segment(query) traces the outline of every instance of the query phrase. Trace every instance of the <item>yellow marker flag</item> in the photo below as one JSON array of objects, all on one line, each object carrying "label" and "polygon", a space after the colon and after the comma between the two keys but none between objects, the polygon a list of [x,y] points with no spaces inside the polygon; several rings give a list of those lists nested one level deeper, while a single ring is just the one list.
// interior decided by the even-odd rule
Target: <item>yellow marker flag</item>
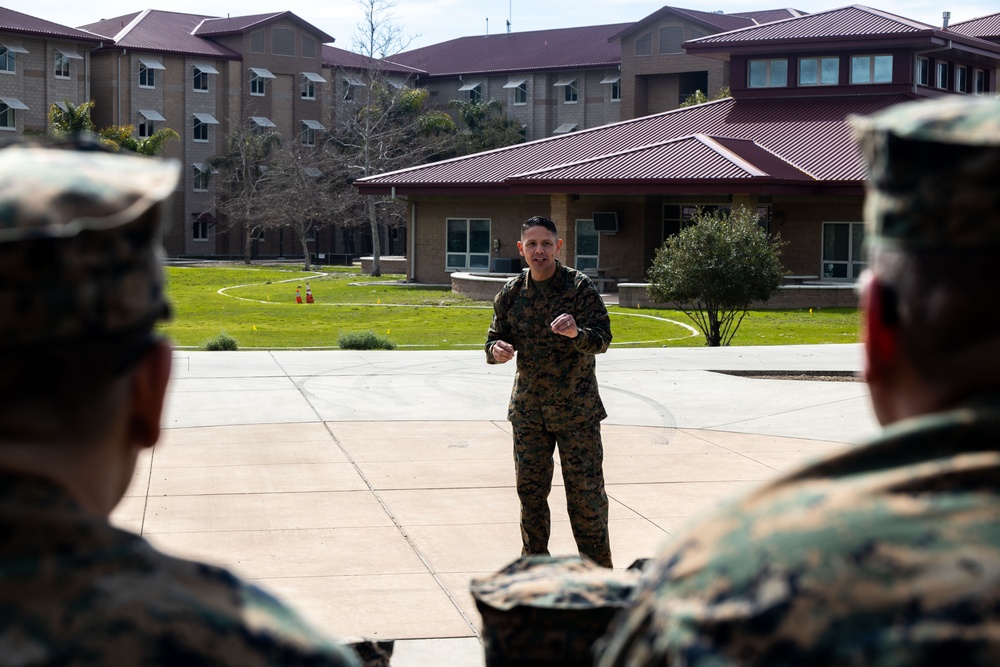
[{"label": "yellow marker flag", "polygon": [[257,331],[257,327],[254,325],[252,325],[252,329],[253,331]]},{"label": "yellow marker flag", "polygon": [[810,307],[809,312],[812,316],[813,312],[813,309],[811,308]]},{"label": "yellow marker flag", "polygon": [[391,330],[392,329],[387,329],[387,335],[389,335],[389,334]]},{"label": "yellow marker flag", "polygon": [[377,304],[379,304],[380,306],[381,301],[379,297],[377,300]]}]

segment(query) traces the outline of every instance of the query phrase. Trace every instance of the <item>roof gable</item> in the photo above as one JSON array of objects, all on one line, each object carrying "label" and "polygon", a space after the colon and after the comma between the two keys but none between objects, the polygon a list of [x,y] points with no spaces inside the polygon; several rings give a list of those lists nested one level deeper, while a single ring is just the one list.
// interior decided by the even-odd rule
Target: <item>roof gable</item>
[{"label": "roof gable", "polygon": [[464,37],[401,53],[392,57],[393,62],[424,71],[430,76],[451,76],[492,72],[506,72],[532,70],[547,70],[618,65],[621,60],[620,44],[608,40],[630,24],[613,24],[584,27],[496,34],[492,35]]},{"label": "roof gable", "polygon": [[146,10],[138,14],[130,14],[88,25],[88,29],[105,34],[114,41],[113,47],[167,53],[201,56],[225,59],[239,59],[240,55],[234,51],[211,40],[194,35],[194,31],[208,16],[156,10]]},{"label": "roof gable", "polygon": [[207,18],[193,33],[201,37],[222,36],[240,34],[257,29],[280,20],[289,20],[297,24],[304,29],[315,34],[324,43],[334,43],[335,38],[289,11],[228,18]]},{"label": "roof gable", "polygon": [[[509,191],[514,184],[557,180],[550,174],[559,174],[561,182],[612,183],[612,170],[603,171],[605,165],[632,170],[631,161],[651,155],[682,168],[682,162],[673,158],[682,151],[702,158],[700,176],[685,177],[684,183],[715,173],[714,179],[745,179],[755,169],[771,178],[808,182],[859,184],[867,175],[846,119],[851,114],[868,115],[909,98],[902,95],[871,95],[835,98],[749,99],[736,100],[729,98],[655,115],[358,180],[361,191],[374,193],[394,186],[400,194],[472,191]],[[638,180],[643,170],[658,169],[654,158],[633,169]],[[590,170],[598,175],[582,176]]]},{"label": "roof gable", "polygon": [[44,38],[56,38],[98,43],[103,40],[100,35],[55,23],[5,8],[0,7],[0,31],[10,33],[17,33]]},{"label": "roof gable", "polygon": [[1000,37],[1000,11],[999,13],[976,18],[951,25],[947,30],[966,36],[987,39]]},{"label": "roof gable", "polygon": [[703,37],[686,43],[686,47],[723,44],[730,46],[741,44],[767,42],[778,40],[812,40],[826,38],[921,33],[935,30],[932,26],[861,5],[854,5],[727,32]]},{"label": "roof gable", "polygon": [[667,16],[673,16],[696,23],[708,28],[713,32],[729,31],[755,25],[752,19],[738,15],[715,13],[669,6],[664,6],[655,12],[624,28],[616,37],[620,39],[645,29]]}]

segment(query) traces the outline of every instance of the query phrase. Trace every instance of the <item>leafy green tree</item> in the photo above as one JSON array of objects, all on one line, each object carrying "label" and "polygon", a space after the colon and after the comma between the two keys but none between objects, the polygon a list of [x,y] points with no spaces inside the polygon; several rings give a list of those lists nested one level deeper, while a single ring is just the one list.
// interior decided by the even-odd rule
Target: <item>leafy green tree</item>
[{"label": "leafy green tree", "polygon": [[96,103],[93,100],[76,105],[67,101],[63,102],[65,109],[54,103],[50,106],[48,117],[51,136],[59,138],[74,137],[86,133],[94,133],[95,127],[90,115]]},{"label": "leafy green tree", "polygon": [[462,124],[467,131],[464,135],[464,153],[469,154],[516,144],[524,141],[520,123],[507,116],[500,101],[492,97],[489,101],[473,100],[451,100],[449,106],[455,109]]},{"label": "leafy green tree", "polygon": [[263,230],[274,225],[270,201],[276,193],[268,185],[274,175],[270,172],[268,161],[273,150],[281,144],[281,135],[273,131],[260,132],[246,125],[226,137],[226,152],[209,160],[210,166],[219,172],[215,198],[215,208],[223,217],[227,229],[237,227],[243,231],[244,247],[244,263],[251,264],[253,242]]},{"label": "leafy green tree", "polygon": [[51,136],[56,138],[77,137],[86,134],[97,133],[101,142],[107,147],[116,150],[126,150],[144,155],[153,156],[161,154],[168,140],[180,140],[179,134],[171,128],[162,128],[148,137],[136,139],[134,125],[110,126],[97,131],[91,117],[95,102],[91,101],[76,105],[64,100],[63,106],[54,103],[50,107],[48,117]]},{"label": "leafy green tree", "polygon": [[705,93],[698,89],[692,94],[687,97],[678,107],[687,107],[705,103],[706,102],[726,98],[731,96],[730,88],[727,86],[723,86],[710,100]]},{"label": "leafy green tree", "polygon": [[756,212],[746,207],[738,207],[729,212],[699,210],[692,224],[668,239],[658,251],[647,276],[649,295],[657,302],[670,302],[692,319],[704,335],[708,346],[729,345],[752,302],[765,302],[779,290],[785,272],[780,261],[781,240],[770,237],[761,225]]}]

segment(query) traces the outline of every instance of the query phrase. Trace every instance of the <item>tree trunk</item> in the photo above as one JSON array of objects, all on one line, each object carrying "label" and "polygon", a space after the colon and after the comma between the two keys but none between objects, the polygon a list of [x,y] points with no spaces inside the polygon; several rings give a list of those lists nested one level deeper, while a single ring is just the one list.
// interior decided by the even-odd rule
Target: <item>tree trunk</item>
[{"label": "tree trunk", "polygon": [[252,248],[254,232],[252,228],[244,228],[244,264],[250,265],[252,262]]},{"label": "tree trunk", "polygon": [[381,276],[380,259],[380,243],[378,231],[378,227],[376,207],[374,200],[369,196],[368,204],[369,210],[369,214],[372,236],[373,260],[370,275],[374,277]]},{"label": "tree trunk", "polygon": [[312,271],[311,256],[309,252],[307,237],[307,232],[304,230],[296,230],[301,243],[304,255],[304,271]]}]

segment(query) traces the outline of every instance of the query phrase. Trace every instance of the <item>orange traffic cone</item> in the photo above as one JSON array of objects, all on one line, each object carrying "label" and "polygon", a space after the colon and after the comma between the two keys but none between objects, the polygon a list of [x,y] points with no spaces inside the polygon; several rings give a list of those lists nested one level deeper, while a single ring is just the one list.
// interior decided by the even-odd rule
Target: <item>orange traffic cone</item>
[{"label": "orange traffic cone", "polygon": [[314,300],[309,283],[306,283],[306,302],[312,304],[310,303],[314,303]]},{"label": "orange traffic cone", "polygon": [[298,305],[302,303],[302,299],[300,291],[300,286],[297,286],[295,296],[295,301]]}]

